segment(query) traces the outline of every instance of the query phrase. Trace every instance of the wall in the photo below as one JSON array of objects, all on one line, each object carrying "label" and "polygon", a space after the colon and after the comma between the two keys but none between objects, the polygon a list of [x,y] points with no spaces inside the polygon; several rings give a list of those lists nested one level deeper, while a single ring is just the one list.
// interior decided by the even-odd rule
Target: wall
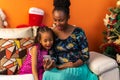
[{"label": "wall", "polygon": [[[103,18],[105,17],[106,13],[109,13],[108,9],[111,7],[114,7],[116,5],[116,1],[118,0],[94,0],[90,1],[86,0],[71,0],[71,17],[69,21],[69,23],[73,24],[83,28],[85,31],[88,39],[89,45],[90,50],[99,51],[99,47],[102,42],[103,38],[103,36],[102,31],[106,29],[103,22]],[[0,0],[0,7],[3,9],[7,16],[7,19],[9,23],[9,27],[13,28],[17,26],[17,25],[24,24],[28,24],[29,19],[28,16],[28,11],[30,7],[38,7],[44,10],[45,12],[45,16],[43,22],[44,23],[50,26],[51,26],[52,22],[52,7],[53,9],[52,2],[54,0]]]}]

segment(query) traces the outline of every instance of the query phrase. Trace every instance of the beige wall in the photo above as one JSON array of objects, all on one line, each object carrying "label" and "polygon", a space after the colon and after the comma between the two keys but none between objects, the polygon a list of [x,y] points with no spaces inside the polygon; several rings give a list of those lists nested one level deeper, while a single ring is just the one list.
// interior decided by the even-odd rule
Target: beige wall
[{"label": "beige wall", "polygon": [[[76,25],[83,28],[85,31],[88,39],[90,50],[99,51],[99,47],[102,42],[103,38],[103,36],[102,32],[105,28],[104,24],[103,23],[103,18],[104,18],[106,13],[109,13],[108,10],[110,7],[114,7],[116,5],[116,1],[118,0],[90,0],[92,1],[84,0],[71,0],[71,17],[69,22],[74,25]],[[24,24],[28,24],[28,11],[30,7],[38,7],[44,10],[45,12],[45,16],[43,22],[43,23],[48,25],[51,26],[52,22],[52,7],[53,9],[52,2],[54,0],[0,0],[0,8],[2,8],[6,14],[7,15],[7,19],[9,23],[9,27],[11,27],[12,28],[17,26],[18,25]]]}]

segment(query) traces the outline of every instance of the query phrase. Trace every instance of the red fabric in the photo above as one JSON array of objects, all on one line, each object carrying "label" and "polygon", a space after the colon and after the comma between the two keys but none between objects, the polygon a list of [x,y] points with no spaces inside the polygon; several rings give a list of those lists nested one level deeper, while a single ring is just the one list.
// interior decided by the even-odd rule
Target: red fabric
[{"label": "red fabric", "polygon": [[31,14],[29,14],[29,26],[40,26],[42,22],[43,18],[43,15]]},{"label": "red fabric", "polygon": [[16,26],[16,28],[20,28],[31,27],[31,26],[25,24],[21,24],[21,25]]}]

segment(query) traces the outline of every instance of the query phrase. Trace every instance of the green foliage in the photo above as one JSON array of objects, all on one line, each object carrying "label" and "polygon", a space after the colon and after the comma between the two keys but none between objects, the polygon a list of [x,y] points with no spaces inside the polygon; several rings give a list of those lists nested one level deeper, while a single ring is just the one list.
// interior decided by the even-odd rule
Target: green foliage
[{"label": "green foliage", "polygon": [[114,14],[116,14],[120,13],[120,8],[115,8],[117,7],[113,8],[111,8],[108,10]]},{"label": "green foliage", "polygon": [[[105,24],[105,25],[107,28],[107,30],[105,31],[103,31],[104,39],[104,46],[102,46],[104,50],[104,52],[103,50],[104,54],[113,58],[115,58],[117,53],[118,53],[117,50],[117,49],[116,45],[119,46],[120,44],[116,44],[113,42],[115,41],[119,38],[120,34],[120,8],[116,7],[112,8],[109,9],[110,13],[111,14],[107,14],[104,20]],[[111,46],[110,44],[115,44],[113,47],[113,45]]]},{"label": "green foliage", "polygon": [[117,29],[118,27],[119,29],[120,24],[120,20],[116,20],[118,21],[112,26]]},{"label": "green foliage", "polygon": [[113,58],[115,58],[116,54],[116,52],[114,48],[115,47],[108,46],[106,49],[104,54]]}]

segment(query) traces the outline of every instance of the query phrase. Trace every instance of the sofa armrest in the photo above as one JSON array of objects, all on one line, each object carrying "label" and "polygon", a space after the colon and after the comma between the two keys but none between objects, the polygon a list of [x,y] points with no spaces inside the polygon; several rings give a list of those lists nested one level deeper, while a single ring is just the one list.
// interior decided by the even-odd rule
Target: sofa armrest
[{"label": "sofa armrest", "polygon": [[109,57],[99,53],[98,52],[90,51],[90,59],[88,65],[89,63],[89,67],[92,71],[93,72],[98,75],[99,75],[112,69],[118,67],[118,66],[117,62],[113,59]]},{"label": "sofa armrest", "polygon": [[32,74],[25,74],[21,75],[0,75],[0,80],[34,80],[34,78]]}]

